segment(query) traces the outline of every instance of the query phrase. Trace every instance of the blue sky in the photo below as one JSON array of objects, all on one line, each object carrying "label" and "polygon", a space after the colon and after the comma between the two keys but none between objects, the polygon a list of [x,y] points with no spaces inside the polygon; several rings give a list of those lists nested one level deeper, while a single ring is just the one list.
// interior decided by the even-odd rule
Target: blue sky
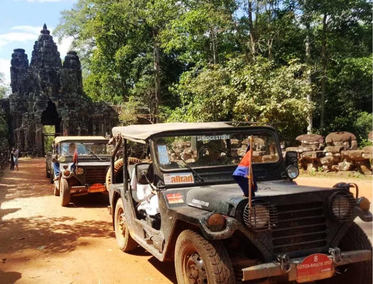
[{"label": "blue sky", "polygon": [[17,48],[24,48],[30,62],[34,42],[37,40],[44,23],[46,24],[58,47],[61,57],[64,58],[69,48],[71,40],[67,39],[58,44],[58,38],[53,35],[53,30],[59,22],[61,16],[60,12],[64,10],[70,10],[78,0],[0,0],[0,72],[4,74],[6,82],[10,84],[10,63],[13,50]]}]

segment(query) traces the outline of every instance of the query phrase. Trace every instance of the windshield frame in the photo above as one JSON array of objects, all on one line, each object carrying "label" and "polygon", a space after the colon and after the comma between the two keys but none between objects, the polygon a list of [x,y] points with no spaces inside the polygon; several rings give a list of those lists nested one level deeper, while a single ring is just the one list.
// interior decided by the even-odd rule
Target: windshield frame
[{"label": "windshield frame", "polygon": [[[253,167],[258,166],[261,168],[266,165],[274,167],[283,162],[282,149],[281,151],[279,140],[277,133],[273,127],[267,126],[252,126],[248,127],[235,127],[212,129],[201,129],[173,131],[158,133],[150,137],[149,143],[151,148],[153,158],[153,162],[160,171],[165,173],[174,172],[180,172],[191,171],[189,167],[191,165],[180,168],[166,168],[160,163],[158,153],[156,140],[159,138],[175,137],[180,136],[193,136],[216,135],[221,135],[225,134],[229,135],[238,134],[244,134],[248,136],[257,134],[258,133],[267,133],[273,137],[275,144],[276,152],[278,155],[278,160],[271,162],[271,161],[263,163],[253,163]],[[202,170],[207,171],[212,171],[218,168],[233,168],[237,167],[238,162],[237,164],[212,165],[196,166],[192,166],[193,169],[198,171]]]},{"label": "windshield frame", "polygon": [[[69,147],[69,145],[73,143],[73,144],[78,145],[79,150],[79,146],[84,147],[86,148],[87,153],[82,153],[78,151],[78,156],[81,157],[96,157],[94,156],[106,157],[111,156],[110,149],[108,149],[108,141],[100,140],[95,141],[95,140],[69,140],[65,141],[60,141],[58,145],[58,152],[56,152],[60,155],[64,155],[66,157],[72,157],[74,153],[69,153],[69,151],[67,147],[67,152],[64,148],[64,151],[62,146]],[[106,153],[97,153],[85,145],[90,145],[100,145],[105,146],[106,150]],[[94,154],[90,152],[90,150],[94,152]]]}]

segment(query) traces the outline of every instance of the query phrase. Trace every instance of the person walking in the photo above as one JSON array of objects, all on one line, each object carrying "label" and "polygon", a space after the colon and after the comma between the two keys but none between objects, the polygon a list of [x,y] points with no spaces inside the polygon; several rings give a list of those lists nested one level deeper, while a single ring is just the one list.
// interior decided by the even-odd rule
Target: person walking
[{"label": "person walking", "polygon": [[15,148],[13,147],[10,153],[10,170],[14,170],[15,163],[14,162],[14,152]]},{"label": "person walking", "polygon": [[15,149],[13,154],[14,156],[14,166],[15,166],[17,171],[19,170],[18,165],[19,149],[18,151],[17,147],[14,147],[14,149]]}]

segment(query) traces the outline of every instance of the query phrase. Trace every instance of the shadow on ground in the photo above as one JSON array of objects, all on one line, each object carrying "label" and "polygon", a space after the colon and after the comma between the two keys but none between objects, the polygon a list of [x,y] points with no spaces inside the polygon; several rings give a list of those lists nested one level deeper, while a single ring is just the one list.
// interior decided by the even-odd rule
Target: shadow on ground
[{"label": "shadow on ground", "polygon": [[17,280],[21,279],[22,275],[21,273],[17,272],[5,272],[1,270],[0,271],[0,275],[1,283],[4,284],[12,284],[16,282]]},{"label": "shadow on ground", "polygon": [[84,237],[97,238],[111,238],[115,236],[112,230],[111,222],[99,221],[93,221],[75,222],[76,219],[71,217],[48,218],[41,216],[30,218],[20,218],[3,221],[1,223],[1,227],[0,244],[0,253],[12,253],[27,249],[38,249],[48,254],[74,251],[77,246],[87,245],[78,241],[78,238]]}]

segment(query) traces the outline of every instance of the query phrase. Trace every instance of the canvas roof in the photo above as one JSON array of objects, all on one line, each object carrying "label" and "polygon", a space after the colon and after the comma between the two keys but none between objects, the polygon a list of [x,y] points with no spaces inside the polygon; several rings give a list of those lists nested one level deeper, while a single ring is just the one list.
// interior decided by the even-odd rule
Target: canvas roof
[{"label": "canvas roof", "polygon": [[122,126],[114,127],[112,130],[114,136],[119,135],[126,139],[138,142],[143,143],[150,137],[153,135],[166,132],[172,131],[191,130],[196,129],[201,130],[206,129],[206,130],[226,128],[231,128],[232,126],[226,123],[222,122],[208,122],[206,123],[169,123],[149,124]]},{"label": "canvas roof", "polygon": [[102,136],[57,136],[54,140],[55,143],[58,143],[68,141],[104,141],[108,142],[106,141],[110,140]]}]

